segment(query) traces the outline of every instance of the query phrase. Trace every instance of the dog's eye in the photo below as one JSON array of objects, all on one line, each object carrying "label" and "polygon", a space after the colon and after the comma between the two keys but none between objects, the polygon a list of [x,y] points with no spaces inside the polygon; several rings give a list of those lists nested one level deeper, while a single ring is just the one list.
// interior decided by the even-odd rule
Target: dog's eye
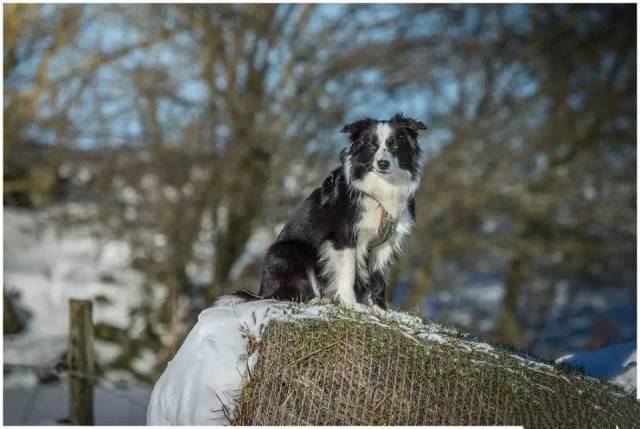
[{"label": "dog's eye", "polygon": [[396,139],[390,139],[387,144],[388,147],[391,152],[393,152],[397,150],[398,148],[398,143]]},{"label": "dog's eye", "polygon": [[377,141],[373,141],[369,142],[369,145],[371,149],[375,151],[376,150],[377,150],[379,146],[376,142]]},{"label": "dog's eye", "polygon": [[366,143],[362,140],[361,139],[357,139],[352,142],[352,146],[350,151],[353,155],[354,154],[358,152],[363,149]]}]

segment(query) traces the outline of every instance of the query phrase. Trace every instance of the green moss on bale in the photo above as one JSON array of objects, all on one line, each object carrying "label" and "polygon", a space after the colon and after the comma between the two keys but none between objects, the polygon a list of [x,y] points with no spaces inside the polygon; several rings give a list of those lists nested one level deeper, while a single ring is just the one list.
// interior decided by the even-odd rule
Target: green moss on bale
[{"label": "green moss on bale", "polygon": [[258,346],[258,363],[241,395],[233,424],[247,425],[522,425],[528,428],[569,427],[640,427],[640,407],[635,399],[614,386],[554,366],[532,363],[515,355],[503,348],[496,348],[464,338],[453,332],[448,335],[440,334],[428,342],[411,334],[421,328],[390,320],[373,324],[360,314],[329,320],[312,320],[272,323],[266,328],[263,340]]}]

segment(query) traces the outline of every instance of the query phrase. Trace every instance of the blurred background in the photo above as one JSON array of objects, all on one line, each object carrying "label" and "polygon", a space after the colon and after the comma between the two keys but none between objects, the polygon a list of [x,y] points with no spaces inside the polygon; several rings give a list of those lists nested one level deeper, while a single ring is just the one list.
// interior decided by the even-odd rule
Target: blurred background
[{"label": "blurred background", "polygon": [[63,5],[9,4],[4,6],[4,259],[3,263],[5,423],[64,422],[66,409],[7,408],[7,402],[57,396],[46,386],[59,383],[44,370],[64,359],[67,347],[68,297],[93,300],[98,376],[114,386],[129,386],[128,412],[96,410],[114,423],[143,423],[145,397],[198,315],[219,293],[236,288],[258,289],[258,269],[263,254],[298,204],[338,165],[338,151],[347,144],[341,126],[364,116],[387,119],[398,110],[429,125],[420,140],[426,157],[418,198],[416,227],[391,275],[388,298],[394,307],[415,310],[480,337],[506,343],[546,359],[627,342],[636,342],[636,5]]}]

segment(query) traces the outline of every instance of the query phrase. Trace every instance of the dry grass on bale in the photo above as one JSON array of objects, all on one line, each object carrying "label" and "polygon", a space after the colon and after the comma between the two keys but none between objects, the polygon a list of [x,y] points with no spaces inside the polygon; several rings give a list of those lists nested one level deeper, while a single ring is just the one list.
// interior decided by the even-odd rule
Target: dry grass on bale
[{"label": "dry grass on bale", "polygon": [[233,424],[240,425],[521,425],[527,428],[570,427],[581,428],[621,428],[640,427],[640,407],[635,399],[611,385],[554,367],[527,364],[507,351],[489,347],[462,338],[450,337],[443,341],[425,341],[403,333],[394,327],[337,319],[329,321],[313,320],[272,323],[267,327],[262,341],[258,346],[258,363],[242,393]]}]

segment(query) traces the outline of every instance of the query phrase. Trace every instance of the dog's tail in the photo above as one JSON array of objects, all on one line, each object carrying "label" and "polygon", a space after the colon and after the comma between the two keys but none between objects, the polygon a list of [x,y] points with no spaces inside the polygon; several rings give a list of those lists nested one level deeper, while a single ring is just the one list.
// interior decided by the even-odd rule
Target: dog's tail
[{"label": "dog's tail", "polygon": [[233,304],[238,304],[246,302],[259,300],[263,299],[261,296],[245,290],[238,290],[223,294],[216,299],[213,305],[214,307],[218,307],[227,306]]}]

